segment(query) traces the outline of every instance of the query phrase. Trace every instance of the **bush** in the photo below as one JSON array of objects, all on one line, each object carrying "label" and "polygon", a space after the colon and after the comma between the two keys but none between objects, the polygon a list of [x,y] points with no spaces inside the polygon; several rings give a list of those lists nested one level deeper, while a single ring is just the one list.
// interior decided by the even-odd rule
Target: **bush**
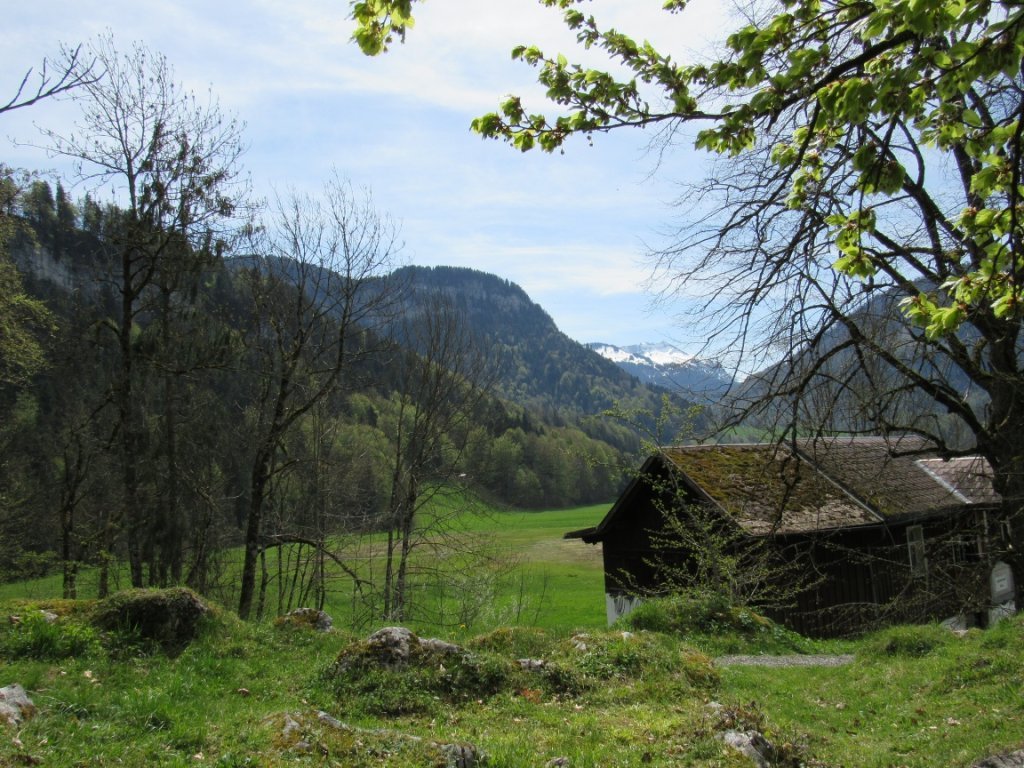
[{"label": "bush", "polygon": [[724,596],[713,593],[690,592],[645,600],[630,613],[619,620],[615,626],[636,631],[651,631],[683,637],[702,638],[698,644],[712,646],[718,652],[783,652],[803,650],[807,643],[801,636],[761,615],[749,607],[732,605]]},{"label": "bush", "polygon": [[10,659],[31,659],[51,661],[91,654],[99,649],[99,636],[90,626],[74,622],[49,619],[42,611],[35,611],[25,615],[16,623],[12,624],[0,637],[0,654]]}]

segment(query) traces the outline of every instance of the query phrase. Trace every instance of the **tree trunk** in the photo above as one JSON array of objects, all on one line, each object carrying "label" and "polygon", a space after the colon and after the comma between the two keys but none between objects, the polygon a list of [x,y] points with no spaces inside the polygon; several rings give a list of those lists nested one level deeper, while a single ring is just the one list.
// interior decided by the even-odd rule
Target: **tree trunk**
[{"label": "tree trunk", "polygon": [[406,500],[404,513],[402,519],[400,543],[401,547],[397,575],[395,582],[394,612],[398,620],[405,621],[407,612],[408,570],[409,561],[412,548],[412,537],[415,507],[415,493],[411,491]]},{"label": "tree trunk", "polygon": [[395,540],[395,532],[393,528],[389,528],[387,542],[385,568],[385,577],[383,593],[383,603],[382,618],[387,621],[392,619],[394,568]]},{"label": "tree trunk", "polygon": [[261,569],[261,574],[260,587],[258,597],[256,617],[258,621],[263,619],[265,615],[265,610],[267,590],[269,582],[269,572],[267,564],[266,551],[266,547],[260,547],[259,558]]},{"label": "tree trunk", "polygon": [[253,472],[246,524],[246,533],[244,545],[244,558],[241,579],[238,613],[241,619],[246,620],[250,618],[256,585],[256,569],[260,551],[260,544],[263,504],[268,475],[268,461],[264,452],[256,461]]}]

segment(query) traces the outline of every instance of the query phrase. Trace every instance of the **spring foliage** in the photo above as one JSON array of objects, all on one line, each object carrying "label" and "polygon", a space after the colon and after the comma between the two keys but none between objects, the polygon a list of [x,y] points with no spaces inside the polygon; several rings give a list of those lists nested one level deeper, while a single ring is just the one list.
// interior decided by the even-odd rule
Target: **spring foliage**
[{"label": "spring foliage", "polygon": [[[667,53],[614,29],[603,29],[578,0],[539,0],[559,10],[583,47],[604,50],[611,66],[607,70],[584,67],[530,45],[516,46],[511,55],[535,68],[556,113],[529,112],[519,97],[507,97],[496,111],[473,120],[472,128],[483,136],[502,139],[520,150],[558,150],[570,136],[656,124],[697,123],[696,147],[720,154],[739,155],[753,150],[761,137],[774,136],[773,159],[789,186],[786,204],[797,210],[812,204],[838,148],[853,134],[858,145],[839,159],[853,170],[853,205],[826,218],[837,255],[834,268],[867,281],[881,273],[916,271],[911,251],[892,248],[878,212],[897,201],[921,202],[930,195],[922,167],[930,160],[951,161],[960,198],[954,211],[924,205],[930,238],[940,245],[922,271],[937,279],[940,293],[914,292],[902,302],[907,316],[934,337],[951,334],[968,318],[979,313],[998,321],[1021,318],[1021,154],[1024,125],[1021,121],[1020,64],[1024,50],[1024,10],[1015,2],[948,0],[783,0],[757,12],[756,20],[733,33],[716,61],[684,65]],[[353,4],[357,41],[366,53],[377,54],[412,24],[411,0],[378,0]],[[665,0],[664,11],[685,16],[687,0]]]}]

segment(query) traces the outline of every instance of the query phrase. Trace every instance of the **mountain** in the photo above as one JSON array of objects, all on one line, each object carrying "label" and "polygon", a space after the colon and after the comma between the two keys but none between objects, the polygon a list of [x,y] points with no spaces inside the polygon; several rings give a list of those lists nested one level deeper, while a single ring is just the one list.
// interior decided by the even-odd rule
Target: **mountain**
[{"label": "mountain", "polygon": [[[902,293],[880,290],[849,311],[848,319],[863,337],[888,350],[913,374],[904,376],[877,356],[861,350],[852,342],[847,324],[835,322],[816,333],[816,339],[791,357],[752,374],[731,392],[728,405],[745,415],[744,424],[769,429],[793,417],[792,393],[802,392],[800,417],[804,423],[840,432],[871,432],[886,424],[896,430],[937,436],[953,447],[968,450],[974,445],[974,435],[961,419],[940,405],[922,389],[910,385],[912,375],[961,398],[977,413],[985,412],[988,396],[938,343],[925,343],[922,331],[910,326],[900,307]],[[972,350],[978,343],[978,332],[966,325],[956,333],[956,344]],[[917,287],[925,293],[933,286],[923,282]],[[1018,358],[1024,363],[1024,351],[1018,341]]]},{"label": "mountain", "polygon": [[686,398],[701,402],[718,400],[726,393],[732,382],[731,376],[720,363],[686,354],[670,344],[644,343],[622,347],[604,343],[596,342],[585,345],[590,349],[645,383],[656,385],[677,393]]},{"label": "mountain", "polygon": [[501,361],[503,373],[499,387],[501,396],[510,401],[561,419],[573,420],[617,407],[657,411],[662,392],[650,382],[643,381],[611,360],[563,334],[549,315],[516,284],[494,275],[466,268],[412,266],[399,271],[395,276],[407,280],[411,289],[406,312],[423,311],[432,296],[442,295],[460,312],[481,341]]}]

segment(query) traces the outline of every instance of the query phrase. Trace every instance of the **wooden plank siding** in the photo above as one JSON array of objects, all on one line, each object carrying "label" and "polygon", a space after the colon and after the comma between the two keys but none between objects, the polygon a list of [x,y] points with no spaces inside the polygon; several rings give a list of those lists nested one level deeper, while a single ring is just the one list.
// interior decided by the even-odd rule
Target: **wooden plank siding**
[{"label": "wooden plank siding", "polygon": [[997,559],[1019,565],[1022,531],[1014,531],[1004,519],[983,460],[969,457],[945,463],[916,451],[903,455],[888,455],[880,438],[839,440],[824,448],[808,443],[792,461],[771,445],[702,446],[678,448],[650,457],[598,526],[565,535],[603,545],[606,595],[644,597],[676,587],[665,578],[669,570],[694,572],[695,552],[665,546],[666,513],[700,506],[708,517],[735,532],[736,548],[752,541],[763,542],[777,560],[795,564],[788,574],[770,572],[787,604],[761,606],[770,617],[803,634],[813,636],[841,636],[899,622],[918,622],[958,617],[968,623],[985,621],[990,601],[988,578]]}]

